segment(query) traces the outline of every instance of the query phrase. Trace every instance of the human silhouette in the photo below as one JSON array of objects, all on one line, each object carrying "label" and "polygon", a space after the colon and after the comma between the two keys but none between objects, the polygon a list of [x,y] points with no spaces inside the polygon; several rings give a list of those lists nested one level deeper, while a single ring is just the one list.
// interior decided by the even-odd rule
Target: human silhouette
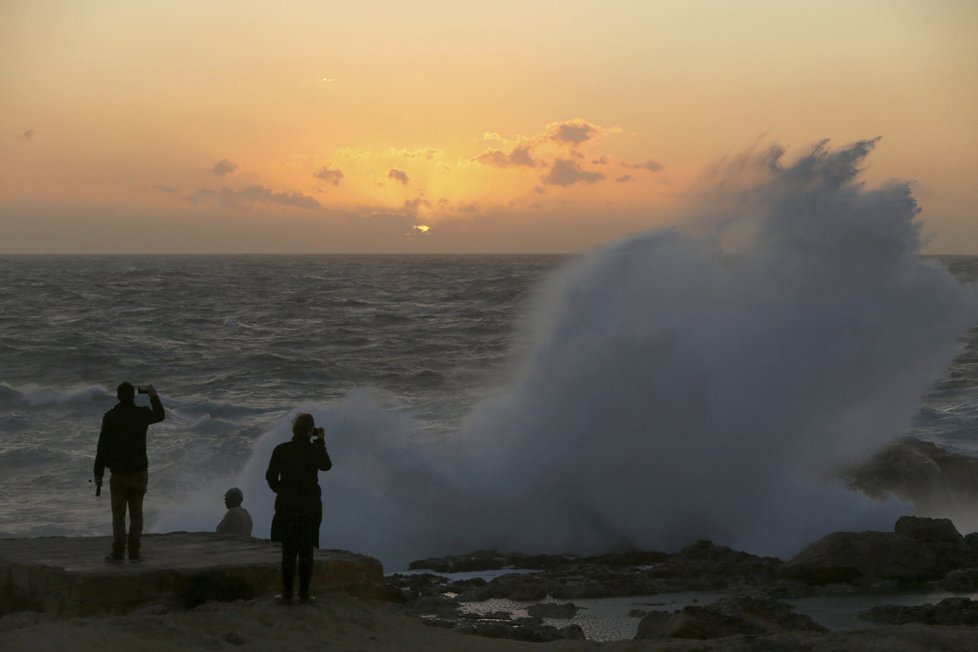
[{"label": "human silhouette", "polygon": [[[94,474],[96,485],[101,490],[105,468],[111,471],[110,486],[113,535],[112,551],[105,559],[111,562],[122,562],[128,547],[129,561],[139,561],[141,557],[140,548],[143,525],[143,502],[148,482],[148,462],[146,450],[147,429],[149,425],[165,420],[165,412],[158,394],[152,385],[141,387],[139,392],[149,394],[151,407],[135,405],[135,388],[130,382],[123,382],[117,386],[118,403],[103,416],[94,465]],[[126,515],[128,509],[129,524],[128,535],[126,529]]]},{"label": "human silhouette", "polygon": [[251,536],[253,527],[253,519],[247,510],[241,506],[243,501],[243,493],[240,489],[235,487],[227,490],[224,496],[225,505],[228,510],[222,520],[217,526],[216,531],[217,535],[235,537],[240,536],[247,537]]},{"label": "human silhouette", "polygon": [[325,445],[325,428],[316,428],[312,415],[300,412],[293,421],[291,441],[279,444],[273,451],[265,477],[269,486],[276,495],[271,537],[273,541],[282,541],[282,585],[281,604],[292,605],[294,581],[297,569],[299,580],[298,600],[301,605],[311,600],[309,591],[313,567],[313,547],[319,547],[319,529],[322,518],[321,488],[318,483],[318,470],[327,471],[333,466]]}]

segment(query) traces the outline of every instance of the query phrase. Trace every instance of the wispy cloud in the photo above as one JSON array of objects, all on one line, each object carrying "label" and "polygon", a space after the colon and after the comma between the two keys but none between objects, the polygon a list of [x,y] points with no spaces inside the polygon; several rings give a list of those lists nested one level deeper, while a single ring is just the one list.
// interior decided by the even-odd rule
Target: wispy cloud
[{"label": "wispy cloud", "polygon": [[329,183],[334,186],[339,186],[344,176],[342,171],[338,169],[331,169],[327,166],[323,166],[320,170],[314,173],[314,176]]},{"label": "wispy cloud", "polygon": [[388,178],[399,182],[406,186],[409,182],[409,178],[408,174],[404,171],[397,168],[389,168],[387,176]]},{"label": "wispy cloud", "polygon": [[259,205],[288,207],[314,210],[322,208],[321,204],[314,198],[299,192],[275,192],[263,186],[250,186],[241,190],[236,190],[226,187],[219,191],[202,188],[186,199],[191,203],[197,204],[215,201],[223,208],[238,210],[247,210]]},{"label": "wispy cloud", "polygon": [[568,159],[558,159],[554,161],[550,171],[543,181],[547,185],[555,185],[563,187],[568,187],[580,183],[595,183],[604,179],[605,175],[598,172],[583,170],[576,161]]},{"label": "wispy cloud", "polygon": [[233,173],[240,167],[235,163],[227,159],[223,159],[215,164],[209,171],[216,176],[225,176]]},{"label": "wispy cloud", "polygon": [[28,143],[32,142],[35,134],[35,129],[31,128],[26,130],[23,132],[15,135],[15,138],[20,141]]},{"label": "wispy cloud", "polygon": [[550,140],[563,144],[575,146],[583,143],[605,132],[602,128],[598,126],[581,119],[575,119],[566,121],[548,124],[545,133]]},{"label": "wispy cloud", "polygon": [[390,148],[384,154],[391,158],[422,159],[429,161],[441,156],[443,152],[441,149],[430,147],[423,147],[414,149],[400,148],[402,149]]},{"label": "wispy cloud", "polygon": [[653,172],[661,171],[664,167],[658,162],[653,160],[649,160],[644,162],[635,164],[625,163],[621,163],[622,167],[639,170],[645,170]]},{"label": "wispy cloud", "polygon": [[487,165],[503,168],[514,166],[521,166],[534,167],[537,163],[531,155],[529,146],[517,146],[508,153],[498,149],[490,149],[475,157],[471,160]]}]

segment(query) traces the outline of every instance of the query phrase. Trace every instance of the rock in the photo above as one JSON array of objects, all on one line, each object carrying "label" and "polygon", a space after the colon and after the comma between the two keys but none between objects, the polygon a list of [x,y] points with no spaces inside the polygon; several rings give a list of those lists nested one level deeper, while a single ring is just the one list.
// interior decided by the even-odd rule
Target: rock
[{"label": "rock", "polygon": [[545,618],[568,619],[573,617],[579,609],[574,603],[539,603],[537,604],[529,605],[526,610],[531,617]]},{"label": "rock", "polygon": [[826,536],[805,548],[781,568],[780,574],[784,577],[814,585],[822,585],[841,582],[852,583],[857,581],[870,582],[875,579],[903,582],[918,582],[940,579],[947,571],[939,561],[936,554],[923,542],[900,534],[879,532],[837,532]]},{"label": "rock", "polygon": [[668,625],[673,617],[673,613],[662,611],[651,611],[640,620],[637,632],[634,638],[640,640],[659,639],[668,637]]},{"label": "rock", "polygon": [[956,569],[946,575],[941,584],[944,589],[949,591],[956,592],[969,593],[978,591],[978,568]]},{"label": "rock", "polygon": [[917,622],[933,625],[959,625],[978,626],[978,601],[963,598],[947,598],[935,604],[913,606],[889,605],[875,607],[860,613],[859,617],[867,621],[884,624],[901,625],[906,623]]},{"label": "rock", "polygon": [[507,564],[507,558],[496,550],[479,550],[466,555],[422,559],[409,563],[409,570],[431,570],[446,573],[496,570],[504,568]]},{"label": "rock", "polygon": [[959,533],[950,519],[942,518],[929,518],[910,516],[903,516],[898,519],[894,528],[895,532],[919,541],[930,543],[943,543],[958,547],[964,547],[964,537]]},{"label": "rock", "polygon": [[585,637],[582,629],[576,625],[571,625],[559,629],[548,625],[511,623],[487,621],[480,621],[470,624],[462,624],[456,627],[456,631],[492,638],[507,639],[536,642],[549,642],[564,639],[584,639]]},{"label": "rock", "polygon": [[229,643],[236,646],[240,646],[245,644],[244,640],[241,636],[234,632],[229,632],[224,636],[224,640]]},{"label": "rock", "polygon": [[691,639],[707,639],[738,635],[762,635],[785,632],[823,633],[828,631],[805,615],[795,613],[792,605],[762,595],[743,595],[722,599],[706,606],[688,606],[675,613],[652,612],[640,622],[636,639],[676,638]]},{"label": "rock", "polygon": [[[280,586],[281,549],[279,544],[257,539],[237,539],[219,538],[213,533],[148,534],[143,537],[143,559],[140,563],[108,564],[103,560],[111,545],[111,537],[43,537],[28,539],[0,539],[0,613],[27,608],[57,615],[78,616],[134,611],[148,604],[161,603],[189,607],[212,600],[232,601],[275,592]],[[319,550],[314,557],[313,587],[318,593],[343,592],[367,599],[381,599],[384,594],[383,568],[377,559],[338,550]]]},{"label": "rock", "polygon": [[458,601],[441,595],[433,596],[421,596],[411,604],[411,610],[419,614],[432,615],[440,617],[454,617],[457,613],[459,609]]}]

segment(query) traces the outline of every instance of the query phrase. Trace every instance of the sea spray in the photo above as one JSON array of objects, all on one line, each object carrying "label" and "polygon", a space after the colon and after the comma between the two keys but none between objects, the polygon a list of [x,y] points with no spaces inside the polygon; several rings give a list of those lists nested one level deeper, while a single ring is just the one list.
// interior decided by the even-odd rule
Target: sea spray
[{"label": "sea spray", "polygon": [[[356,392],[340,403],[303,406],[327,426],[334,470],[322,475],[325,509],[322,544],[377,555],[393,570],[412,558],[489,546],[529,552],[597,552],[623,546],[672,549],[701,538],[759,553],[788,555],[823,533],[845,529],[888,529],[908,505],[873,501],[841,484],[837,472],[907,431],[921,396],[948,366],[977,315],[975,295],[934,262],[921,259],[918,209],[907,184],[895,183],[869,190],[856,181],[858,168],[875,143],[866,140],[833,152],[823,144],[787,166],[779,149],[737,161],[695,217],[679,227],[641,234],[585,256],[548,284],[537,305],[531,345],[508,385],[473,409],[460,432],[449,441],[434,441],[406,418],[381,409],[368,392]],[[289,437],[285,418],[260,441],[239,480],[257,524],[270,522],[271,500],[262,475],[273,446]],[[195,528],[205,524],[187,508],[161,522]]]}]

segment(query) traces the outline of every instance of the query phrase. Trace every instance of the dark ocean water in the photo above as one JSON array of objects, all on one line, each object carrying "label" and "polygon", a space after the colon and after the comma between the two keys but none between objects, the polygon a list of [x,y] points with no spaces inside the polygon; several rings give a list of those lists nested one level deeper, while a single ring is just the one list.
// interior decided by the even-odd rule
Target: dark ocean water
[{"label": "dark ocean water", "polygon": [[[539,285],[573,259],[553,256],[0,256],[0,536],[107,534],[110,528],[107,499],[96,500],[88,483],[101,416],[114,402],[114,387],[121,380],[155,384],[169,413],[165,422],[152,427],[149,449],[152,479],[147,508],[151,530],[155,513],[198,497],[201,488],[232,480],[248,462],[257,440],[302,404],[331,405],[358,388],[372,388],[372,396],[388,411],[410,418],[428,438],[450,442],[464,415],[494,387],[506,381],[510,367],[527,349],[521,337]],[[972,331],[966,349],[924,400],[912,433],[965,453],[978,455],[978,333]],[[950,257],[941,260],[961,281],[978,281],[978,257]],[[214,524],[223,513],[219,492],[212,495]]]}]

